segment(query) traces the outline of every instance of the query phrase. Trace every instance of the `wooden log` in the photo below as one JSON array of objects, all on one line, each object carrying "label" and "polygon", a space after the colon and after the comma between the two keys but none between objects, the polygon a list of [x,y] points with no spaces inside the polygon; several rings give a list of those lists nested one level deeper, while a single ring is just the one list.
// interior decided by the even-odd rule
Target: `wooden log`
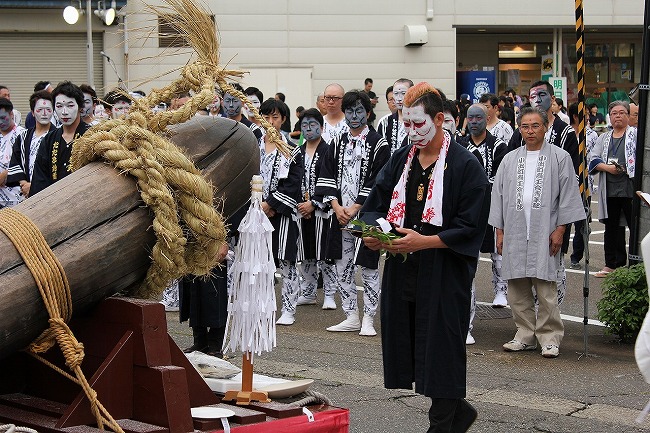
[{"label": "wooden log", "polygon": [[[152,216],[141,200],[133,177],[121,174],[104,162],[94,162],[76,171],[40,193],[14,207],[30,218],[40,230],[62,264],[70,284],[73,302],[73,315],[83,313],[103,299],[142,282],[150,265],[150,252],[156,239],[151,228]],[[250,179],[259,172],[259,147],[254,136],[246,126],[228,119],[198,116],[183,124],[174,126],[171,140],[182,148],[215,187],[217,198],[223,199],[223,209],[226,216],[241,207],[250,197]],[[0,359],[25,347],[47,327],[48,316],[33,278],[13,245],[4,234],[0,234],[0,280],[2,284],[2,301],[0,305]]]}]

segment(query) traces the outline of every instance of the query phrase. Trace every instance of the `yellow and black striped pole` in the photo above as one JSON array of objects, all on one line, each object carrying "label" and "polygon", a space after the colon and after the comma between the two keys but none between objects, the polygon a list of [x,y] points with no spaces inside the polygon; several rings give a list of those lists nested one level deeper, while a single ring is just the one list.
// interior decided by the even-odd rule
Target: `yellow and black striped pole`
[{"label": "yellow and black striped pole", "polygon": [[583,225],[584,251],[584,259],[585,267],[583,290],[584,308],[584,316],[583,320],[584,326],[584,356],[588,356],[588,335],[587,331],[588,319],[589,275],[589,234],[590,230],[589,223],[591,218],[590,203],[590,193],[588,177],[588,165],[586,143],[585,121],[586,117],[585,97],[584,86],[585,69],[584,58],[584,35],[583,0],[575,0],[576,38],[576,55],[578,98],[578,130],[580,159],[579,176],[579,183],[580,191],[586,214],[586,219]]}]

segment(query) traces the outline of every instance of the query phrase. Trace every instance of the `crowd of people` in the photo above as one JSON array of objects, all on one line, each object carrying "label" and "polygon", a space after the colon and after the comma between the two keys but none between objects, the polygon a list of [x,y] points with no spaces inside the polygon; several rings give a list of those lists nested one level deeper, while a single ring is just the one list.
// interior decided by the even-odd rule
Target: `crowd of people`
[{"label": "crowd of people", "polygon": [[[477,413],[465,400],[466,345],[476,342],[471,333],[476,301],[474,278],[480,251],[491,256],[495,308],[511,306],[516,327],[514,338],[502,346],[508,353],[541,348],[542,357],[557,358],[564,330],[559,312],[566,286],[565,260],[572,224],[576,230],[570,267],[580,269],[584,248],[582,233],[586,216],[580,195],[580,155],[577,136],[578,108],[576,103],[566,109],[548,81],[534,82],[523,98],[509,88],[504,95],[485,94],[473,105],[466,94],[455,101],[431,85],[400,77],[384,93],[391,113],[372,123],[377,97],[372,91],[372,79],[366,79],[364,89],[345,91],[341,84],[331,83],[316,99],[314,108],[296,110],[298,120],[292,129],[289,109],[281,92],[265,100],[260,89],[232,84],[281,135],[291,152],[282,153],[238,95],[215,91],[214,101],[196,115],[227,117],[248,127],[259,143],[260,173],[264,181],[262,208],[274,227],[272,251],[281,280],[281,313],[276,324],[290,327],[296,320],[299,305],[315,304],[322,280],[323,309],[337,309],[337,293],[344,319],[326,329],[331,332],[358,332],[360,336],[375,337],[375,316],[380,310],[385,383],[388,388],[411,388],[432,398],[429,431],[465,431]],[[30,111],[21,127],[21,114],[12,106],[9,89],[0,85],[0,206],[12,206],[41,191],[70,173],[69,160],[76,139],[105,117],[127,116],[132,100],[143,95],[115,89],[99,101],[92,87],[63,82],[54,87],[49,82],[38,82],[30,99]],[[627,262],[624,224],[630,225],[638,110],[624,100],[610,103],[607,115],[611,128],[600,135],[587,127],[587,146],[589,173],[598,176],[599,217],[605,224],[605,266],[596,276],[604,276]],[[186,277],[180,283],[181,321],[189,318],[195,343],[189,348],[220,356],[225,331],[228,288],[226,267],[217,268],[209,281]],[[390,242],[360,230],[359,218],[379,230],[399,236]],[[185,93],[152,110],[179,109],[191,96]],[[358,270],[363,285],[362,306],[358,304],[355,274]],[[388,251],[383,277],[379,271],[380,251]],[[236,239],[237,216],[231,216],[232,240]],[[587,186],[595,189],[591,175]]]}]

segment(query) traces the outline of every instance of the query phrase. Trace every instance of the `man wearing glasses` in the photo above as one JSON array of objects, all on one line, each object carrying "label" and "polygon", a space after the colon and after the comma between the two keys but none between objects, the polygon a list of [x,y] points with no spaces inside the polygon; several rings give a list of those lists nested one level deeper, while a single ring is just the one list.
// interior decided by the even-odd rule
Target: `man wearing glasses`
[{"label": "man wearing glasses", "polygon": [[325,107],[327,112],[324,116],[324,125],[322,133],[322,137],[328,144],[332,142],[333,138],[349,131],[349,128],[345,120],[345,115],[341,108],[342,104],[342,100],[345,92],[342,86],[336,83],[328,85],[325,89],[324,94]]},{"label": "man wearing glasses", "polygon": [[[547,81],[537,81],[531,85],[529,92],[529,98],[531,106],[539,108],[546,113],[549,122],[549,126],[546,130],[545,135],[545,139],[549,144],[557,146],[568,152],[571,158],[576,176],[579,176],[580,158],[578,141],[575,132],[572,127],[553,114],[551,109],[552,103],[555,99],[553,86]],[[564,238],[560,255],[560,266],[557,278],[558,294],[558,303],[562,303],[566,290],[566,274],[564,262],[564,256],[568,251],[571,227],[567,227]],[[525,141],[521,131],[516,130],[509,143],[508,149],[511,150],[525,145]],[[575,235],[582,236],[578,228],[576,228]]]},{"label": "man wearing glasses", "polygon": [[600,135],[589,156],[589,173],[594,174],[599,173],[598,188],[598,210],[599,220],[605,224],[604,242],[605,262],[605,267],[594,275],[598,278],[602,278],[618,267],[627,265],[627,255],[625,237],[625,227],[620,225],[621,213],[630,227],[632,199],[634,191],[633,180],[635,172],[636,138],[637,129],[629,125],[630,107],[626,101],[613,101],[608,108],[612,130]]},{"label": "man wearing glasses", "polygon": [[[544,138],[550,122],[545,111],[537,107],[524,107],[518,119],[519,130],[526,144],[507,154],[498,169],[493,185],[489,222],[496,230],[496,251],[502,255],[502,277],[508,280],[508,298],[517,330],[513,339],[502,346],[506,352],[516,352],[536,349],[538,341],[542,347],[541,354],[547,358],[557,358],[564,331],[559,308],[556,278],[560,260],[560,253],[567,224],[586,219],[570,154],[556,146],[552,145]],[[537,315],[532,288],[535,287],[538,301]]]}]

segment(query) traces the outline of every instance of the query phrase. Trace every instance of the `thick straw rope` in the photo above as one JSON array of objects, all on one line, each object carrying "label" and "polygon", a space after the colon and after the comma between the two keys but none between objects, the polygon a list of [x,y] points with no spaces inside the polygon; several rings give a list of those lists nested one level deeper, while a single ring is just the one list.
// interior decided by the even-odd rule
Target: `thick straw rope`
[{"label": "thick straw rope", "polygon": [[[0,211],[0,229],[13,243],[34,278],[49,315],[49,327],[27,348],[31,354],[73,380],[81,386],[89,400],[91,409],[101,430],[106,424],[116,432],[123,433],[121,428],[97,399],[97,394],[89,385],[80,367],[84,357],[83,345],[77,341],[66,323],[70,319],[72,312],[72,301],[68,281],[62,266],[50,248],[41,232],[28,217],[13,209],[5,208]],[[64,354],[66,366],[75,374],[74,378],[40,357],[37,353],[43,353],[53,346],[56,341]]]}]

